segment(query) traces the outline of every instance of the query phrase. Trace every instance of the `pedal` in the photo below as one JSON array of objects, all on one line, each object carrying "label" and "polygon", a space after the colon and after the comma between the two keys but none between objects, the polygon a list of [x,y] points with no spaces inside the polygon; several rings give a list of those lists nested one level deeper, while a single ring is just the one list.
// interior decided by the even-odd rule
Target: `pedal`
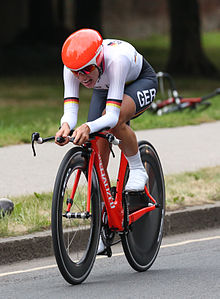
[{"label": "pedal", "polygon": [[100,255],[110,257],[112,256],[112,251],[110,246],[107,247],[101,252],[96,255]]}]

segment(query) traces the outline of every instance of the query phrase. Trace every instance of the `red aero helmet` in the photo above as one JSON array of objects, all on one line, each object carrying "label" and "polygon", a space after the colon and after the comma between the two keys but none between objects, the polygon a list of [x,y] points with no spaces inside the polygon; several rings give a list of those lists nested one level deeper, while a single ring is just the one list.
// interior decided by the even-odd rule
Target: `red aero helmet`
[{"label": "red aero helmet", "polygon": [[69,36],[64,43],[62,49],[62,58],[63,64],[72,70],[77,71],[89,65],[93,64],[99,66],[101,63],[103,56],[103,47],[102,43],[103,41],[102,37],[98,31],[91,29],[80,29]]}]

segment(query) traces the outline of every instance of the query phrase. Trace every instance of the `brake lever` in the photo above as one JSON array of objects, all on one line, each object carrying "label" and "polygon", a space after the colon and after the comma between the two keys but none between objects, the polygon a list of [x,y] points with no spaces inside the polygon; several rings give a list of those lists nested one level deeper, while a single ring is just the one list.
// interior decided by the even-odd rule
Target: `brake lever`
[{"label": "brake lever", "polygon": [[115,158],[115,155],[112,148],[111,144],[115,145],[119,145],[121,142],[121,140],[117,139],[113,134],[109,133],[106,134],[106,139],[108,140],[109,144],[109,148],[112,154],[113,158]]},{"label": "brake lever", "polygon": [[35,133],[32,133],[32,138],[31,136],[32,144],[32,148],[34,156],[36,156],[36,152],[35,149],[34,144],[35,140],[38,144],[41,144],[48,141],[54,140],[55,138],[54,136],[45,138],[44,139],[39,136],[41,135],[37,132],[33,132]]},{"label": "brake lever", "polygon": [[109,133],[106,134],[106,140],[107,138],[108,142],[114,145],[119,145],[121,142],[121,140],[117,139],[113,134]]},{"label": "brake lever", "polygon": [[40,134],[38,132],[34,132],[33,134],[32,132],[32,138],[31,136],[32,144],[33,155],[36,156],[36,151],[35,150],[34,143],[36,140],[37,142],[40,137]]}]

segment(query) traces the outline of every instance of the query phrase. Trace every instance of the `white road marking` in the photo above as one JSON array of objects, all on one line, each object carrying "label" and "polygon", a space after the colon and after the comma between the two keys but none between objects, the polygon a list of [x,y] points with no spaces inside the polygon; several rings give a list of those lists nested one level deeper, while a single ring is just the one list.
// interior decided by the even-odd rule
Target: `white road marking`
[{"label": "white road marking", "polygon": [[0,274],[0,277],[4,277],[5,276],[18,274],[31,272],[33,271],[37,271],[47,269],[54,268],[58,266],[55,264],[52,265],[45,266],[41,267],[38,267],[30,269],[22,270],[11,272],[4,273]]},{"label": "white road marking", "polygon": [[220,236],[214,236],[212,237],[203,238],[199,239],[189,240],[184,241],[171,244],[163,245],[160,247],[163,248],[173,247],[186,245],[192,243],[207,241],[212,240],[220,239]]},{"label": "white road marking", "polygon": [[[165,248],[181,246],[193,243],[208,241],[219,239],[220,239],[220,236],[212,236],[214,237],[210,237],[197,239],[188,240],[180,242],[168,244],[166,245],[161,245],[161,248]],[[37,271],[54,268],[58,267],[57,266],[57,264],[53,264],[46,266],[38,267],[30,269],[16,271],[4,273],[0,273],[0,277],[25,273]],[[124,252],[119,252],[121,253],[116,253],[111,256],[114,257],[125,255],[124,254]],[[96,260],[97,259],[108,258],[105,256],[97,256]]]}]

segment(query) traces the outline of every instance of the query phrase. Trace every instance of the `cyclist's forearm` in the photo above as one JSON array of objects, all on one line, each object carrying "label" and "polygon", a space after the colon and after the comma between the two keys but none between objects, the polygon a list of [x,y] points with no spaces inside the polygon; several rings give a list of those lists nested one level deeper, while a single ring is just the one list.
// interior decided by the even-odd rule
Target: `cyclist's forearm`
[{"label": "cyclist's forearm", "polygon": [[61,126],[65,123],[67,123],[69,125],[70,129],[70,130],[74,129],[77,123],[77,114],[76,116],[70,113],[66,113],[62,116],[61,121]]},{"label": "cyclist's forearm", "polygon": [[78,113],[79,104],[78,106],[79,100],[77,99],[65,99],[64,102],[64,114],[61,119],[61,125],[66,122],[69,125],[70,129],[74,129],[76,125],[77,121]]},{"label": "cyclist's forearm", "polygon": [[115,127],[118,122],[119,119],[120,109],[116,108],[110,108],[106,107],[106,114],[93,121],[92,121],[85,123],[89,126],[90,130],[90,133],[96,132],[106,128],[110,128],[108,129]]}]

